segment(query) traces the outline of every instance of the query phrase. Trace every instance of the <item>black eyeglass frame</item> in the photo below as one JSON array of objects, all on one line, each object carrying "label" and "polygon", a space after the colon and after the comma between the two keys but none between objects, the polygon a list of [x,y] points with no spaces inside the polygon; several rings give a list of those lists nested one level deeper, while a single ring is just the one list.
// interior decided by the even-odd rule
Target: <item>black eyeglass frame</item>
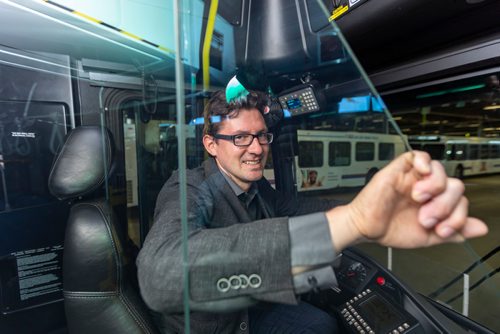
[{"label": "black eyeglass frame", "polygon": [[[217,139],[227,140],[232,142],[235,146],[242,147],[246,147],[250,146],[253,142],[256,137],[260,145],[268,145],[272,143],[274,138],[273,133],[271,132],[261,132],[263,133],[253,134],[242,134],[230,135],[216,134],[212,134],[213,137]],[[251,136],[252,140],[247,144],[237,144],[236,142],[236,138],[241,136],[245,136],[243,137]],[[265,138],[266,142],[264,143],[261,142],[260,138]],[[265,136],[266,137],[261,137],[261,136]]]}]

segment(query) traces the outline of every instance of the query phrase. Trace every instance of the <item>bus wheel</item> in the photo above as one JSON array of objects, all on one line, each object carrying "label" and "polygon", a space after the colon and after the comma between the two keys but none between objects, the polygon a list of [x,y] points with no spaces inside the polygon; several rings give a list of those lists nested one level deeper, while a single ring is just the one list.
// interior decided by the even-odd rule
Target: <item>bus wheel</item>
[{"label": "bus wheel", "polygon": [[365,185],[368,184],[373,177],[378,171],[379,170],[375,168],[371,168],[373,169],[370,169],[366,175],[365,181]]},{"label": "bus wheel", "polygon": [[457,166],[457,168],[455,170],[454,177],[459,178],[457,179],[462,179],[463,177],[463,167],[461,166]]}]

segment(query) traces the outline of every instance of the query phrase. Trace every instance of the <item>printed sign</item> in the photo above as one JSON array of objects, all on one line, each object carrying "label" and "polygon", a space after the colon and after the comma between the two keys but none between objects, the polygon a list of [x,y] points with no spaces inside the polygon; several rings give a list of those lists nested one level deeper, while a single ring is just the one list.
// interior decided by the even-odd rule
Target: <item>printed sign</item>
[{"label": "printed sign", "polygon": [[11,254],[0,259],[0,270],[2,273],[0,280],[2,293],[1,307],[2,313],[6,314],[19,310],[60,300],[62,299],[62,257],[63,245],[55,245],[41,248],[18,251]]}]

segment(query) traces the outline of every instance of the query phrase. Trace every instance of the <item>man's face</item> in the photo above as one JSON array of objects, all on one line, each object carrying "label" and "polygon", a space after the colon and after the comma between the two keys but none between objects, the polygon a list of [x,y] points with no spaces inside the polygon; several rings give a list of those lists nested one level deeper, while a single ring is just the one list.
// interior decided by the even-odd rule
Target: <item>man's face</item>
[{"label": "man's face", "polygon": [[309,177],[310,183],[315,183],[317,179],[317,173],[315,172],[309,172]]},{"label": "man's face", "polygon": [[[203,138],[205,147],[210,154],[215,157],[217,163],[220,169],[228,175],[242,190],[247,191],[250,187],[251,183],[262,178],[264,168],[269,150],[269,145],[261,145],[255,137],[251,144],[245,147],[235,146],[231,140],[216,139],[211,136],[207,135]],[[245,134],[255,134],[267,132],[267,128],[264,120],[260,112],[256,109],[241,109],[237,117],[224,119],[219,129],[218,134],[228,135]]]}]

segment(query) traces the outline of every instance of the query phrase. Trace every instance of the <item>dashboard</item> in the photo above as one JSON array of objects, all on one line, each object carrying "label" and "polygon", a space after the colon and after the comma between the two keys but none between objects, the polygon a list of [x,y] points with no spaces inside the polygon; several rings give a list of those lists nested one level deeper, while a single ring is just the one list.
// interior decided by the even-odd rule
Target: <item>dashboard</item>
[{"label": "dashboard", "polygon": [[390,334],[409,333],[413,334],[422,333],[485,333],[489,334],[493,332],[456,312],[417,293],[408,287],[391,272],[360,251],[354,248],[348,248],[342,253],[333,264],[338,280],[338,286],[322,292],[309,301],[335,315],[341,323],[343,333],[372,334],[377,333]]},{"label": "dashboard", "polygon": [[351,296],[337,307],[336,310],[345,326],[350,332],[363,334],[386,333],[424,333],[418,321],[407,311],[402,306],[404,302],[404,295],[392,279],[372,264],[368,264],[363,258],[352,253],[346,252],[341,255],[337,276],[340,286]]}]

